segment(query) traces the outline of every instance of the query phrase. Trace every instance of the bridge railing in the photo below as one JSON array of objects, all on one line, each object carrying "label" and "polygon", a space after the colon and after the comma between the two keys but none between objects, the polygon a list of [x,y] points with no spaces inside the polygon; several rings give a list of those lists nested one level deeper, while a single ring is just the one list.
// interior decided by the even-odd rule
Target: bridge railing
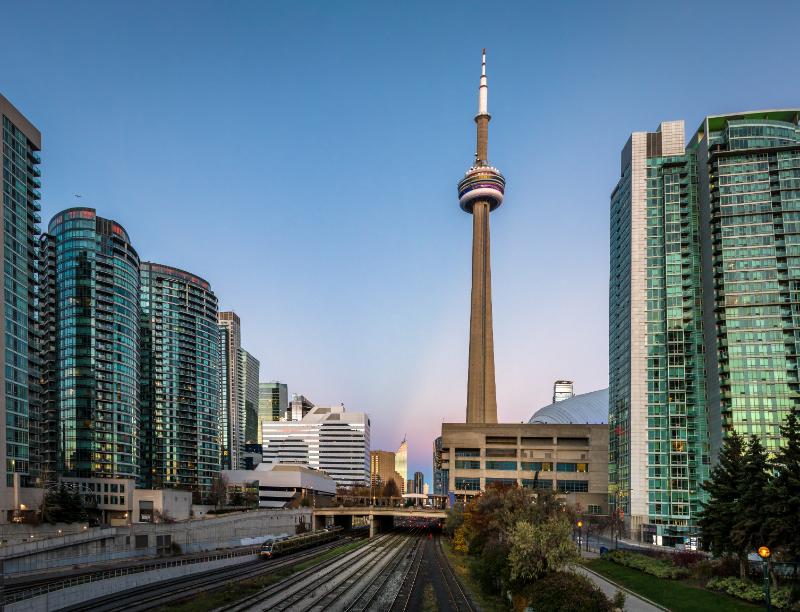
[{"label": "bridge railing", "polygon": [[406,509],[419,508],[435,510],[442,510],[446,509],[447,498],[438,496],[425,499],[421,498],[393,497],[377,497],[342,495],[336,495],[327,506],[332,507],[355,508],[373,507],[371,508],[387,508]]}]

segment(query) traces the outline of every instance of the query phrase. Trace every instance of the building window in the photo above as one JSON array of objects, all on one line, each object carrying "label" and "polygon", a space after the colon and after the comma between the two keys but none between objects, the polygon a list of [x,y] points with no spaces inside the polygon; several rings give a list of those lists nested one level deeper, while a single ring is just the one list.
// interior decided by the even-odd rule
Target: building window
[{"label": "building window", "polygon": [[558,480],[557,485],[558,490],[562,492],[588,492],[588,481],[580,480]]},{"label": "building window", "polygon": [[148,547],[148,534],[142,535],[135,535],[135,549],[143,549]]},{"label": "building window", "polygon": [[593,514],[595,515],[600,514],[602,513],[602,509],[600,505],[589,504],[587,508],[589,514]]},{"label": "building window", "polygon": [[553,466],[552,462],[521,462],[521,470],[532,471],[541,471],[548,472],[553,471]]},{"label": "building window", "polygon": [[455,457],[480,457],[480,449],[474,448],[455,448]]},{"label": "building window", "polygon": [[455,489],[459,490],[480,491],[480,478],[461,478],[457,477],[455,480]]},{"label": "building window", "polygon": [[497,436],[488,436],[484,439],[487,445],[493,444],[500,445],[512,445],[516,446],[519,440],[515,437]]},{"label": "building window", "polygon": [[485,449],[485,457],[517,457],[517,449],[508,449],[490,448]]},{"label": "building window", "polygon": [[517,461],[494,461],[486,460],[485,465],[487,470],[510,470],[517,471]]},{"label": "building window", "polygon": [[499,478],[486,478],[486,486],[492,485],[511,486],[515,486],[517,483],[517,479]]},{"label": "building window", "polygon": [[456,469],[476,470],[480,470],[480,461],[472,460],[456,460],[455,465]]},{"label": "building window", "polygon": [[550,479],[523,479],[522,484],[523,488],[532,489],[553,489],[553,481]]}]

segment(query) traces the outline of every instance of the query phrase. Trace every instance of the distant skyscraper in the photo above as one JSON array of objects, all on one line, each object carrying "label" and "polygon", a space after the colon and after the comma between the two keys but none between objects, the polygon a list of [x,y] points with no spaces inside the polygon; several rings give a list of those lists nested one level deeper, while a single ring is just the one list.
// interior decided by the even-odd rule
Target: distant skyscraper
[{"label": "distant skyscraper", "polygon": [[463,210],[473,215],[472,284],[466,422],[471,423],[497,423],[497,418],[491,289],[489,213],[499,207],[503,200],[505,180],[502,174],[488,163],[488,128],[490,117],[488,110],[488,90],[484,49],[480,82],[478,113],[475,118],[477,126],[477,146],[474,163],[459,183],[458,190],[460,205]]},{"label": "distant skyscraper", "polygon": [[404,435],[404,438],[395,454],[395,469],[402,478],[402,487],[406,490],[403,492],[407,492],[406,485],[408,478],[408,465],[407,461],[408,453],[408,444]]},{"label": "distant skyscraper", "polygon": [[202,498],[210,492],[214,475],[220,470],[219,425],[220,412],[219,380],[218,302],[207,281],[183,270],[155,263],[145,262],[141,264],[141,317],[140,321],[141,349],[141,481],[145,488],[180,488],[195,491]]},{"label": "distant skyscraper", "polygon": [[238,384],[240,379],[239,370],[240,366],[239,351],[241,347],[241,339],[240,318],[233,312],[220,312],[218,319],[219,325],[220,355],[220,371],[221,383],[220,387],[221,433],[221,462],[223,469],[237,469],[241,466],[239,454],[244,442],[244,428],[245,424],[244,403],[239,401],[239,391]]},{"label": "distant skyscraper", "polygon": [[414,488],[413,492],[419,494],[423,494],[424,477],[423,473],[418,471],[414,473]]},{"label": "distant skyscraper", "polygon": [[[395,472],[395,453],[389,451],[377,450],[371,451],[371,468],[370,473],[372,486],[376,486],[380,484],[385,485],[389,480],[394,478]],[[399,488],[401,483],[397,483]]]},{"label": "distant skyscraper", "polygon": [[444,468],[442,464],[442,458],[443,440],[442,436],[438,436],[434,441],[433,446],[433,491],[435,495],[447,495],[449,480],[449,470]]},{"label": "distant skyscraper", "polygon": [[277,421],[287,418],[286,414],[289,406],[288,399],[288,389],[286,384],[275,381],[271,382],[263,382],[259,384],[258,423],[258,436],[260,442],[261,438],[262,424],[268,421]]},{"label": "distant skyscraper", "polygon": [[344,406],[327,407],[315,406],[301,421],[264,422],[262,435],[263,461],[271,463],[300,463],[324,471],[342,487],[362,486],[370,483],[370,420],[366,413],[344,411]]},{"label": "distant skyscraper", "polygon": [[315,406],[310,400],[303,395],[297,394],[293,394],[287,415],[287,420],[294,421],[302,420]]},{"label": "distant skyscraper", "polygon": [[553,402],[554,403],[568,399],[574,396],[573,385],[573,381],[563,380],[559,380],[554,383]]},{"label": "distant skyscraper", "polygon": [[245,416],[244,436],[246,444],[258,443],[260,438],[258,431],[258,420],[260,362],[247,351],[239,348],[238,398],[242,406],[240,410]]},{"label": "distant skyscraper", "polygon": [[3,395],[0,404],[0,459],[4,463],[0,486],[0,511],[10,510],[14,495],[6,487],[13,487],[15,478],[22,487],[33,483],[36,466],[30,464],[39,460],[37,444],[40,430],[38,332],[36,325],[37,240],[40,231],[39,156],[41,133],[7,99],[0,95],[0,115],[2,119],[2,138],[0,150],[3,163],[2,220],[4,274],[2,278],[2,333],[0,339],[4,367],[0,369],[0,391]]},{"label": "distant skyscraper", "polygon": [[42,263],[42,326],[46,348],[43,378],[47,386],[43,428],[46,433],[44,442],[58,451],[49,455],[51,463],[46,468],[49,473],[80,478],[137,478],[139,473],[140,395],[140,292],[139,259],[124,228],[116,222],[99,217],[92,208],[71,208],[55,215],[41,241]]}]

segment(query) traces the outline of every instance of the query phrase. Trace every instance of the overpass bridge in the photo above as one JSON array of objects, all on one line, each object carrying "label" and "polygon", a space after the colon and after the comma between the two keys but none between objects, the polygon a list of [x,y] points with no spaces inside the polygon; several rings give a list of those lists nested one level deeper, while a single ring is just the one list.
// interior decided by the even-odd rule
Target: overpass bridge
[{"label": "overpass bridge", "polygon": [[350,528],[354,517],[364,517],[370,526],[370,537],[380,532],[391,528],[396,518],[407,519],[421,519],[443,521],[446,517],[446,498],[435,497],[424,502],[419,499],[395,498],[345,497],[337,496],[327,505],[321,507],[316,505],[312,510],[314,530],[323,528],[332,521],[334,525]]}]

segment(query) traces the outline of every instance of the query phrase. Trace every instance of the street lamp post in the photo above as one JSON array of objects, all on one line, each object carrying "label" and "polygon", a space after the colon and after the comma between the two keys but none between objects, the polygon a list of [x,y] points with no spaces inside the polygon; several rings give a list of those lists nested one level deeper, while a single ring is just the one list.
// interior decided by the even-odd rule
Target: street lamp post
[{"label": "street lamp post", "polygon": [[577,523],[578,533],[578,539],[577,543],[579,552],[582,549],[581,545],[583,521],[578,519]]},{"label": "street lamp post", "polygon": [[769,579],[768,562],[771,552],[769,548],[765,546],[761,546],[758,550],[758,554],[762,559],[762,565],[764,584],[764,593],[767,612],[771,612],[770,582]]}]

